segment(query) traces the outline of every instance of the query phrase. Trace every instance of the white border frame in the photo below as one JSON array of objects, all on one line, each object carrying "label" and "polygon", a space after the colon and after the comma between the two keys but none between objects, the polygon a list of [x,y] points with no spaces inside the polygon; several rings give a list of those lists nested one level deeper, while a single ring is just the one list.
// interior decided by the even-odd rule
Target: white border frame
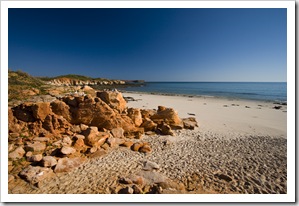
[{"label": "white border frame", "polygon": [[[142,1],[47,1],[2,1],[1,4],[1,202],[100,202],[194,202],[295,202],[295,1]],[[8,128],[7,129],[8,121],[8,46],[8,8],[287,8],[287,14],[287,99],[288,107],[287,122],[288,120],[287,129],[288,138],[287,145],[287,194],[272,195],[240,194],[236,195],[222,194],[187,194],[181,195],[177,194],[165,195],[112,195],[100,194],[96,195],[76,194],[45,194],[41,195],[23,194],[8,194],[8,176],[7,172],[8,158],[8,144],[7,140]]]}]

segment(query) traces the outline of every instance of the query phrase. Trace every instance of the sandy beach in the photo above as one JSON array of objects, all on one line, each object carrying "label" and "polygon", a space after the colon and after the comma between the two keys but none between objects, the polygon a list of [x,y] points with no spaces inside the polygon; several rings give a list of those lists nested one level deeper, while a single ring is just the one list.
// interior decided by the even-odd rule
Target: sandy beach
[{"label": "sandy beach", "polygon": [[[280,109],[274,109],[274,102],[265,102],[207,97],[190,97],[129,93],[123,93],[123,97],[131,97],[135,100],[127,103],[128,107],[147,109],[155,109],[159,106],[171,107],[177,111],[180,117],[195,117],[200,126],[194,130],[181,130],[175,131],[175,136],[165,135],[145,135],[139,140],[134,138],[133,142],[144,141],[149,142],[152,148],[152,152],[147,154],[137,153],[123,147],[119,147],[110,151],[103,155],[89,159],[86,163],[68,173],[55,174],[52,178],[44,181],[41,187],[34,187],[21,180],[9,185],[9,193],[18,194],[22,193],[29,194],[100,194],[115,193],[120,187],[124,187],[119,180],[123,178],[133,179],[142,175],[147,183],[159,183],[159,193],[167,194],[188,193],[260,194],[274,194],[287,193],[287,106],[282,105]],[[148,163],[155,165],[150,171],[144,170]],[[161,183],[167,182],[167,186]]]}]

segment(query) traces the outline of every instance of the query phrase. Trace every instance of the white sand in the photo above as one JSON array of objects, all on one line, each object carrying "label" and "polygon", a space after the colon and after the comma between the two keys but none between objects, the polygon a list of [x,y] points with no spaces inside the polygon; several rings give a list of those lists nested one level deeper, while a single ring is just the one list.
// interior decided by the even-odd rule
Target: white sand
[{"label": "white sand", "polygon": [[[128,106],[129,107],[148,109],[157,109],[158,105],[174,108],[182,118],[192,116],[187,113],[192,113],[199,123],[202,130],[206,130],[224,134],[237,133],[256,135],[265,135],[287,137],[287,109],[284,105],[280,110],[272,109],[275,105],[271,102],[240,100],[235,100],[211,97],[191,97],[193,98],[178,96],[169,96],[145,94],[127,93],[123,93],[123,97],[132,97],[138,101],[129,101]],[[240,105],[235,107],[231,104]],[[251,108],[246,108],[247,106]]]}]

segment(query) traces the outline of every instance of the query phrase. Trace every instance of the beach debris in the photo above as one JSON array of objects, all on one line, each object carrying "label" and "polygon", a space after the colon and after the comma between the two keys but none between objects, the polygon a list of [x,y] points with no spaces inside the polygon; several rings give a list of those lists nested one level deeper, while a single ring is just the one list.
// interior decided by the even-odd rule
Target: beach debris
[{"label": "beach debris", "polygon": [[138,101],[132,97],[122,97],[127,101],[125,102],[134,101]]},{"label": "beach debris", "polygon": [[245,108],[251,108],[249,106],[245,106]]},{"label": "beach debris", "polygon": [[273,109],[277,109],[278,110],[282,108],[282,106],[274,106]]},{"label": "beach debris", "polygon": [[195,114],[193,113],[187,113],[188,115],[195,116]]},{"label": "beach debris", "polygon": [[223,105],[223,107],[228,107],[228,105]]}]

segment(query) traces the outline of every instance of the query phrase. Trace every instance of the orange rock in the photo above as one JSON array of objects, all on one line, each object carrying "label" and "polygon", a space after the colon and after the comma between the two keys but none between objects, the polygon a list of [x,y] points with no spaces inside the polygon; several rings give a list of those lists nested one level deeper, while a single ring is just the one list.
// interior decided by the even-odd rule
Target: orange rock
[{"label": "orange rock", "polygon": [[48,102],[39,102],[41,103],[37,103],[32,106],[32,110],[34,118],[38,120],[44,121],[45,117],[52,113],[51,106],[50,108],[50,103]]},{"label": "orange rock", "polygon": [[132,145],[135,143],[131,141],[127,141],[119,145],[121,146],[128,147],[128,148],[132,146]]},{"label": "orange rock", "polygon": [[142,123],[143,122],[141,113],[140,109],[130,108],[129,108],[127,112],[128,112],[128,116],[132,119],[134,124],[135,124],[135,126],[139,127]]},{"label": "orange rock", "polygon": [[181,119],[179,117],[177,113],[174,109],[170,108],[166,108],[166,109],[163,108],[162,110],[157,112],[155,115],[151,116],[151,120],[158,124],[166,123],[174,129],[182,129],[183,127],[183,123]]},{"label": "orange rock", "polygon": [[113,109],[115,109],[119,111],[120,113],[124,111],[126,107],[126,102],[121,93],[120,92],[104,91],[102,92],[97,92],[97,97],[98,97],[104,101],[106,103]]},{"label": "orange rock", "polygon": [[139,151],[139,150],[144,144],[145,143],[136,142],[138,143],[134,143],[131,147],[131,150],[135,151]]},{"label": "orange rock", "polygon": [[150,153],[152,150],[150,146],[148,145],[144,145],[140,148],[139,149],[138,151],[144,153]]},{"label": "orange rock", "polygon": [[57,100],[53,102],[51,102],[51,108],[54,113],[58,115],[62,116],[68,121],[72,120],[71,119],[70,111],[69,110],[70,108],[65,102]]}]

